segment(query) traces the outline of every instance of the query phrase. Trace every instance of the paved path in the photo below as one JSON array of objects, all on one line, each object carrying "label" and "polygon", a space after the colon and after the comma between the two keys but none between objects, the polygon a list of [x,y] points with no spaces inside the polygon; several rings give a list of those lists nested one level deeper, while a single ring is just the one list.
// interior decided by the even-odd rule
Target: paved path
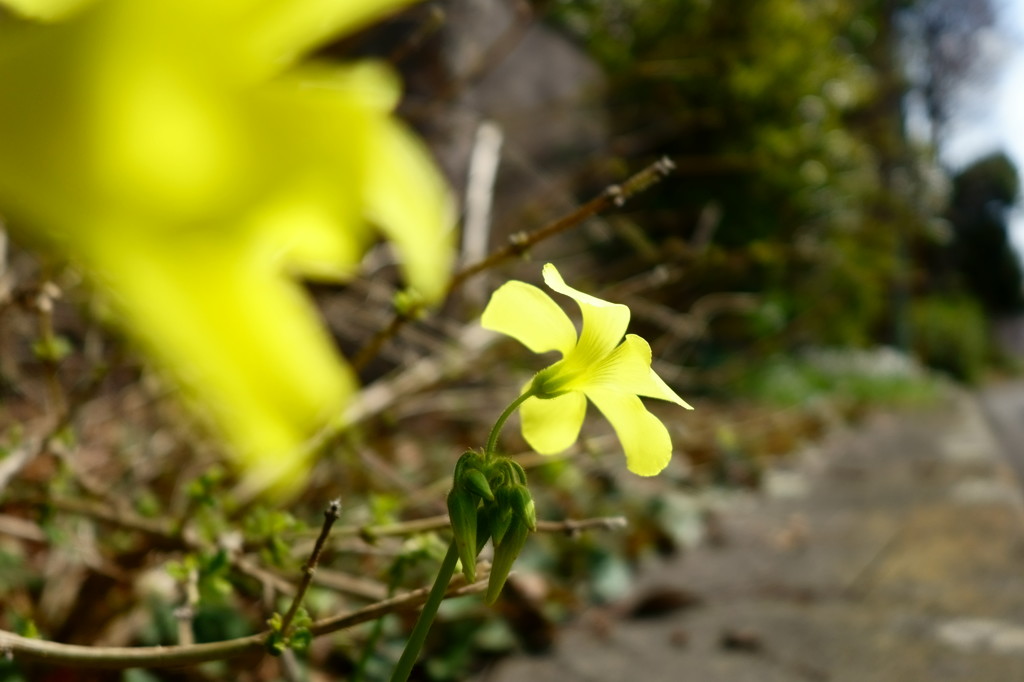
[{"label": "paved path", "polygon": [[725,543],[700,547],[681,558],[647,568],[636,590],[639,595],[654,589],[688,590],[699,598],[701,604],[649,619],[610,618],[597,612],[585,614],[561,633],[554,651],[546,656],[508,658],[478,679],[489,682],[609,682],[613,681],[780,682],[1006,682],[1024,679],[1024,505],[1017,473],[1024,473],[1024,384],[995,387],[978,396],[961,394],[941,409],[922,414],[880,415],[810,451],[770,474],[766,495],[731,507],[721,515]]}]

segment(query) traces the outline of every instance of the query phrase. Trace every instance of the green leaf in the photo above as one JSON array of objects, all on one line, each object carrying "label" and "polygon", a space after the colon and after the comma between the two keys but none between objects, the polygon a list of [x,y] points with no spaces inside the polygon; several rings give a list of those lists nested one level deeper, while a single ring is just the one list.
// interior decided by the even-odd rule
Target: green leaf
[{"label": "green leaf", "polygon": [[204,557],[203,565],[201,569],[205,574],[216,574],[225,571],[228,567],[230,562],[226,551],[222,549],[212,554]]},{"label": "green leaf", "polygon": [[274,656],[279,656],[284,652],[287,647],[283,635],[279,632],[276,631],[271,633],[266,642],[265,646],[268,652],[269,653]]},{"label": "green leaf", "polygon": [[283,624],[283,618],[280,613],[275,612],[266,622],[269,629],[270,629],[274,632],[280,632]]},{"label": "green leaf", "polygon": [[294,629],[289,638],[289,644],[291,649],[301,652],[308,649],[313,640],[313,635],[309,628],[305,627],[300,627]]},{"label": "green leaf", "polygon": [[33,353],[37,359],[46,362],[55,364],[59,362],[72,352],[72,348],[71,344],[64,336],[53,336],[47,338],[39,339],[34,342],[32,346]]},{"label": "green leaf", "polygon": [[35,623],[35,621],[29,618],[20,623],[17,629],[17,633],[23,637],[31,639],[41,639],[40,633]]}]

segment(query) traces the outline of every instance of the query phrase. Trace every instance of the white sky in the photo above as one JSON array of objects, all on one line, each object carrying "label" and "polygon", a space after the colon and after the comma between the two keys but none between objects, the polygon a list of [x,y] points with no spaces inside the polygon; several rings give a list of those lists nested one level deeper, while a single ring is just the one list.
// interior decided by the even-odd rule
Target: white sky
[{"label": "white sky", "polygon": [[[1000,10],[1000,29],[989,43],[994,56],[1000,63],[992,81],[982,85],[969,96],[970,102],[965,102],[960,119],[952,128],[952,135],[942,156],[953,166],[962,166],[990,152],[1004,150],[1015,163],[1020,173],[1024,178],[1024,0],[996,0]],[[1024,209],[1019,207],[1011,220],[1011,236],[1019,253],[1024,254]]]}]

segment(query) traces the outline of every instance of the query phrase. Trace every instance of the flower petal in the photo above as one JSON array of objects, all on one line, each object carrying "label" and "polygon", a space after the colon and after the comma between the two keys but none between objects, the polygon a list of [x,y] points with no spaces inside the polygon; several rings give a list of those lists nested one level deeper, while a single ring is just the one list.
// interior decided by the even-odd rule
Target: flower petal
[{"label": "flower petal", "polygon": [[588,375],[586,384],[579,389],[586,391],[591,387],[655,398],[672,402],[688,409],[693,408],[681,398],[651,369],[651,350],[649,344],[641,337],[630,334],[612,353],[592,368]]},{"label": "flower petal", "polygon": [[630,318],[630,312],[628,306],[608,302],[575,289],[566,284],[553,264],[546,264],[543,269],[543,276],[546,284],[552,289],[575,300],[581,309],[583,320],[583,328],[572,358],[567,364],[587,366],[599,361],[613,351],[622,339]]},{"label": "flower petal", "polygon": [[652,386],[650,390],[637,391],[637,395],[651,397],[669,401],[681,406],[689,410],[695,409],[684,400],[670,387],[664,381],[652,368],[650,374],[650,381]]},{"label": "flower petal", "polygon": [[5,6],[26,18],[44,21],[54,21],[63,19],[91,0],[0,0],[0,6]]},{"label": "flower petal", "polygon": [[578,387],[583,391],[591,387],[610,390],[623,393],[640,394],[645,390],[650,388],[649,376],[651,371],[650,366],[652,357],[650,348],[646,341],[635,335],[627,335],[624,341],[596,363],[592,365],[587,375],[585,385]]},{"label": "flower petal", "polygon": [[591,399],[612,425],[621,443],[626,456],[628,469],[635,474],[642,476],[652,476],[661,472],[667,465],[671,458],[672,450],[671,440],[667,429],[662,422],[645,408],[639,398],[634,395],[603,389],[587,390],[587,397]]},{"label": "flower petal", "polygon": [[586,412],[586,398],[581,392],[571,392],[549,399],[529,398],[519,407],[523,435],[531,447],[540,454],[556,454],[570,447],[577,439]]},{"label": "flower petal", "polygon": [[548,263],[543,266],[542,273],[544,280],[548,287],[555,291],[564,295],[568,296],[582,305],[586,305],[598,308],[607,307],[626,307],[621,304],[612,303],[578,290],[568,285],[553,264]]},{"label": "flower petal", "polygon": [[384,119],[377,124],[379,129],[367,168],[366,200],[368,216],[379,225],[400,255],[409,284],[429,302],[436,302],[444,296],[450,278],[454,220],[452,206],[448,192],[425,147],[404,128],[392,120]]},{"label": "flower petal", "polygon": [[240,6],[245,11],[236,23],[234,39],[245,39],[245,51],[250,61],[248,66],[262,76],[271,75],[289,66],[297,56],[325,42],[333,36],[353,31],[413,1],[409,0],[276,0],[257,2],[245,0]]},{"label": "flower petal", "polygon": [[308,469],[308,460],[300,455],[302,444],[331,417],[344,409],[355,389],[355,376],[340,360],[309,299],[281,276],[270,276],[257,267],[230,240],[224,245],[201,234],[157,240],[150,231],[123,229],[119,240],[93,240],[82,253],[83,263],[110,295],[113,310],[156,365],[180,384],[200,415],[206,416],[233,447],[250,479],[262,483],[299,484]]},{"label": "flower petal", "polygon": [[485,328],[511,336],[522,343],[536,354],[556,350],[566,355],[576,346],[576,333],[575,328],[565,312],[543,291],[537,287],[520,281],[510,281],[495,291],[481,317],[481,324]]}]

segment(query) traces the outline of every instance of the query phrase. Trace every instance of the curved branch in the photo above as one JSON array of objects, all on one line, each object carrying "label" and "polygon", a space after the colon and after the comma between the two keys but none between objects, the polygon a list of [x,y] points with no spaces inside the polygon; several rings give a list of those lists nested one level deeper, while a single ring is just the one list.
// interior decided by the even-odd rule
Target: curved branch
[{"label": "curved branch", "polygon": [[[333,535],[337,538],[358,536],[371,541],[386,536],[406,535],[448,528],[451,524],[448,515],[444,514],[413,520],[383,525],[343,526],[336,529]],[[538,520],[538,532],[549,533],[566,533],[573,534],[583,530],[591,529],[614,530],[626,527],[628,523],[625,517],[620,516],[577,519],[569,519],[558,521]]]},{"label": "curved branch", "polygon": [[[112,669],[181,667],[265,651],[266,640],[272,632],[266,631],[250,636],[217,642],[178,646],[123,647],[99,647],[65,644],[23,637],[6,631],[0,631],[0,655],[18,660],[44,662],[72,667]],[[429,588],[424,588],[344,614],[316,621],[309,628],[314,636],[321,636],[379,618],[390,613],[412,609],[423,604],[429,593]],[[472,584],[449,588],[445,598],[478,593],[486,590],[487,580],[482,580]]]},{"label": "curved branch", "polygon": [[[179,667],[226,659],[264,651],[268,637],[272,634],[270,630],[249,636],[219,642],[172,646],[128,647],[94,647],[86,645],[73,645],[23,637],[0,629],[0,657],[12,657],[17,660],[45,662],[72,667],[114,669]],[[429,595],[430,588],[422,588],[348,613],[315,621],[309,628],[315,638],[382,617],[390,613],[409,610],[422,605]],[[628,523],[623,516],[538,522],[538,532],[575,534],[588,529],[614,530],[625,527]],[[420,521],[377,527],[387,534],[397,534],[426,528],[441,528],[449,525],[446,517],[431,517]],[[467,585],[458,585],[458,577],[445,593],[446,598],[484,592],[487,587],[486,575],[483,580]],[[338,530],[358,534],[358,526]]]},{"label": "curved branch", "polygon": [[[468,279],[507,260],[520,256],[538,243],[578,225],[588,218],[614,207],[621,207],[631,198],[661,181],[674,170],[675,164],[667,157],[662,157],[621,183],[608,186],[599,194],[568,214],[533,231],[519,233],[513,236],[507,244],[497,249],[487,256],[455,273],[448,285],[446,296],[461,287]],[[421,310],[416,309],[394,316],[386,327],[377,333],[350,362],[356,371],[360,371],[375,357],[386,342],[397,334],[406,323],[417,317]]]}]

